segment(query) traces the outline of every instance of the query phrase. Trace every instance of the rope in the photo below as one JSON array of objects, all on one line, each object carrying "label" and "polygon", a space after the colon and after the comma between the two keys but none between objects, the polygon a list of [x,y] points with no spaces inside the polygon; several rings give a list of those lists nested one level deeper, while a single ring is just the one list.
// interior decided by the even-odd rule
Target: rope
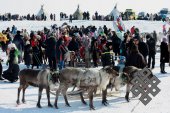
[{"label": "rope", "polygon": [[137,104],[132,108],[131,113],[133,113],[136,107],[139,105],[140,101],[140,99]]},{"label": "rope", "polygon": [[43,65],[42,64],[39,59],[37,55],[33,53],[33,55],[35,59],[39,65]]}]

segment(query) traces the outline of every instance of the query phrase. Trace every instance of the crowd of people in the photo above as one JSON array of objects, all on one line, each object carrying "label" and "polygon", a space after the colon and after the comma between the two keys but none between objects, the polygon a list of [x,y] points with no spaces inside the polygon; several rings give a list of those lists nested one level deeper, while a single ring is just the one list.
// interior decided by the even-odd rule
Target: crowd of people
[{"label": "crowd of people", "polygon": [[19,21],[25,20],[40,21],[44,21],[48,20],[55,21],[56,19],[56,14],[51,13],[49,16],[49,18],[46,14],[42,13],[41,15],[31,14],[23,15],[15,14],[7,13],[3,15],[0,15],[0,21],[12,21],[10,20]]},{"label": "crowd of people", "polygon": [[[45,13],[40,15],[32,14],[23,15],[7,13],[3,15],[0,15],[0,21],[8,21],[15,20],[13,21],[20,20],[32,20],[45,21],[47,20],[56,21],[56,17],[57,15],[53,13],[48,13],[51,15],[47,16]],[[130,15],[124,14],[126,13],[120,12],[122,20],[146,20],[159,21],[163,20],[161,21],[166,21],[166,18],[164,18],[160,16],[159,17],[157,13],[153,14],[150,14],[148,13],[141,18],[142,17],[135,17],[132,19],[130,19]],[[90,15],[89,11],[85,12],[82,13],[83,18],[81,19],[86,20],[90,20],[90,17],[91,19],[91,20],[95,20],[108,21],[112,21],[114,20],[114,16],[112,15],[102,15],[100,14],[96,11],[92,16],[91,18]],[[78,18],[73,17],[73,14],[70,14],[69,16],[65,13],[64,12],[60,12],[60,20],[77,20]]]},{"label": "crowd of people", "polygon": [[[157,36],[155,30],[152,36],[150,33],[146,34],[146,37],[140,34],[140,30],[133,26],[131,29],[124,33],[124,39],[122,40],[118,37],[115,31],[113,31],[105,26],[97,28],[93,26],[84,27],[83,25],[79,28],[76,26],[70,26],[65,23],[62,26],[58,27],[55,25],[48,29],[46,27],[40,31],[31,31],[29,34],[26,29],[20,30],[22,31],[17,30],[15,26],[12,27],[12,29],[8,28],[1,33],[0,37],[1,47],[4,52],[6,52],[8,59],[6,63],[9,67],[6,71],[2,72],[3,67],[1,63],[3,59],[0,60],[0,79],[7,79],[12,82],[18,81],[19,64],[23,62],[26,66],[26,68],[31,68],[32,70],[36,66],[37,69],[44,64],[48,65],[50,69],[54,71],[61,70],[67,66],[75,66],[74,64],[75,62],[84,63],[85,68],[93,67],[97,67],[100,65],[104,66],[116,65],[115,61],[119,62],[120,56],[124,56],[124,59],[123,59],[125,66],[134,66],[138,68],[142,68],[146,67],[154,69],[155,67],[155,60],[156,50]],[[169,52],[167,39],[170,40],[170,28],[166,35],[167,36],[162,37],[162,41],[160,47],[160,72],[165,74],[165,63],[169,63]]]}]

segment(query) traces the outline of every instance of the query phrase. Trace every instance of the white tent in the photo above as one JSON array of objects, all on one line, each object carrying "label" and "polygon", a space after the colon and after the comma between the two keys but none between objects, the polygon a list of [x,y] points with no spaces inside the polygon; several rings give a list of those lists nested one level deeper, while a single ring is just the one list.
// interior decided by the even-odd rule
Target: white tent
[{"label": "white tent", "polygon": [[44,9],[44,5],[41,5],[41,9],[39,11],[36,16],[39,18],[41,18],[42,14],[44,14],[44,16],[47,16],[47,14]]},{"label": "white tent", "polygon": [[114,21],[115,20],[119,17],[121,16],[121,14],[117,9],[117,3],[114,8],[109,15],[114,17]]}]

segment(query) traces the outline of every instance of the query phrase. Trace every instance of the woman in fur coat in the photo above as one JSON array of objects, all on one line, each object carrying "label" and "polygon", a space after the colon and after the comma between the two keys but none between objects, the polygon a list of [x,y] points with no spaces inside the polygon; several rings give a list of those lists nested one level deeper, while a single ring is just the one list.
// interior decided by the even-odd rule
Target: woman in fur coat
[{"label": "woman in fur coat", "polygon": [[19,51],[17,49],[15,44],[10,44],[9,47],[10,50],[7,62],[7,66],[9,63],[9,66],[7,70],[3,72],[2,77],[10,81],[11,82],[16,82],[18,79],[19,67],[18,63],[18,59]]}]

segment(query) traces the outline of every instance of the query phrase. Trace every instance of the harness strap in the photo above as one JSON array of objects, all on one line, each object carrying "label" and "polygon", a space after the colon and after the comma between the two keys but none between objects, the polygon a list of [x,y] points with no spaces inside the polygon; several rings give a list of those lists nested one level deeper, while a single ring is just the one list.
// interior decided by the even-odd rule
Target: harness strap
[{"label": "harness strap", "polygon": [[101,85],[102,80],[102,76],[100,72],[99,71],[100,83]]}]

